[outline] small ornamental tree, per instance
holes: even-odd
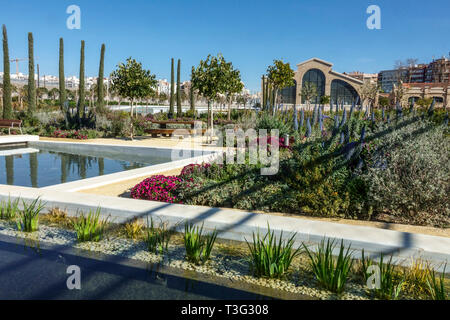
[[[119,63],[116,70],[112,72],[110,76],[113,88],[122,98],[128,98],[131,102],[131,111],[130,109],[131,116],[133,116],[134,106],[134,102],[139,99],[143,99],[151,94],[156,87],[157,83],[156,76],[149,71],[151,70],[144,70],[141,63],[138,62],[130,57],[127,60],[126,64]]]
[[[313,99],[317,97],[318,93],[316,84],[315,84],[311,82],[304,82],[301,90],[300,95],[306,102],[308,106],[308,110],[309,112],[311,102]]]
[[[294,84],[294,72],[291,68],[289,63],[285,63],[281,60],[274,60],[274,64],[269,66],[267,69],[267,77],[268,81],[272,84],[272,87],[274,91],[274,105],[277,105],[278,91],[281,89],[295,85]]]
[[[213,112],[211,108],[211,103],[217,98],[218,94],[224,93],[226,89],[227,73],[227,69],[226,62],[223,56],[220,53],[217,57],[209,55],[207,56],[206,60],[201,60],[199,64],[192,74],[192,85],[198,90],[199,94],[206,98],[208,106],[208,112],[210,123],[209,123],[211,131],[210,135],[212,140],[213,120]]]
[[[193,67],[192,66],[191,77],[191,82],[189,90],[189,91],[190,109],[193,114],[195,114],[195,88],[192,82],[192,75],[194,72],[195,68]]]
[[[227,119],[231,121],[231,107],[233,96],[241,92],[242,92],[244,86],[241,80],[240,71],[234,68],[231,62],[229,62],[224,64],[226,75],[224,79],[224,91],[228,105],[228,112]]]

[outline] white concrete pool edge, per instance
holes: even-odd
[[[161,155],[168,157],[174,152],[182,152],[182,159],[148,166],[141,168],[114,173],[60,184],[53,185],[41,188],[45,190],[58,190],[72,192],[95,188],[111,184],[147,176],[170,170],[182,168],[187,165],[213,161],[219,154],[213,150],[189,148],[170,148],[120,145],[91,143],[82,143],[58,141],[41,141],[33,140],[28,142],[28,145],[37,148],[48,148],[56,151],[67,152],[94,152],[99,153],[106,152],[110,154],[135,154],[143,157],[152,155],[156,152]],[[183,155],[188,152],[192,156]]]
[[[286,237],[296,233],[296,247],[301,246],[303,242],[310,244],[317,244],[325,238],[342,239],[346,245],[351,245],[355,252],[356,257],[360,256],[360,250],[364,249],[366,254],[375,256],[382,252],[387,255],[393,255],[395,263],[409,264],[412,258],[421,258],[430,261],[438,271],[442,271],[444,264],[450,260],[450,238],[395,231],[363,226],[349,225],[330,222],[317,221],[265,214],[261,214],[228,209],[195,206],[129,199],[60,191],[0,185],[0,200],[20,198],[29,202],[39,197],[45,204],[46,209],[57,208],[67,211],[69,215],[77,215],[81,211],[94,210],[101,206],[103,217],[110,217],[111,222],[122,223],[137,217],[144,219],[151,216],[173,225],[180,224],[180,232],[185,221],[190,221],[200,224],[204,223],[206,230],[219,229],[219,238],[240,241],[251,240],[253,232],[266,233],[268,223],[278,236],[282,232]],[[450,271],[448,267],[446,272]]]

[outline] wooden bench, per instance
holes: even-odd
[[[8,133],[10,136],[11,132],[11,128],[13,130],[20,130],[20,133],[23,134],[22,129],[22,121],[20,120],[1,119],[0,119],[0,128],[6,128],[8,129]]]
[[[172,137],[174,132],[177,130],[182,130],[186,133],[183,134],[183,136],[196,133],[196,130],[194,129],[164,129],[160,128],[162,129],[150,129],[145,131],[145,133],[151,134],[152,137],[157,137],[159,134],[163,136],[167,136]],[[206,129],[202,129],[202,130],[203,135],[206,131]]]

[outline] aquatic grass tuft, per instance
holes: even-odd
[[[19,207],[19,197],[15,200],[11,200],[10,196],[7,201],[3,201],[3,199],[0,203],[0,219],[5,220],[10,220],[16,218],[17,215],[19,211],[18,205]]]
[[[170,239],[174,232],[173,230],[167,228],[166,224],[162,223],[156,228],[152,216],[149,222],[147,217],[147,229],[145,242],[147,246],[148,251],[152,253],[158,254],[162,254],[168,251],[168,246]]]
[[[353,263],[352,252],[350,251],[351,245],[347,249],[344,245],[342,240],[337,258],[333,258],[333,251],[336,246],[334,240],[327,239],[326,245],[324,240],[318,245],[317,252],[315,253],[308,249],[304,243],[303,245],[310,260],[310,264],[313,272],[320,285],[332,292],[339,294],[343,292]]]
[[[204,264],[209,260],[210,256],[212,250],[217,237],[218,232],[215,228],[211,234],[205,235],[203,233],[203,229],[204,225],[200,226],[195,226],[191,223],[186,223],[185,226],[184,240],[186,255],[187,260],[193,263],[198,264]]]
[[[445,274],[446,265],[445,264],[443,272],[439,278],[437,278],[434,270],[431,271],[428,275],[427,283],[428,285],[429,292],[431,299],[436,300],[448,300],[448,295],[444,286]]]
[[[380,299],[389,300],[397,300],[399,297],[405,283],[405,278],[400,275],[395,269],[395,267],[392,263],[393,255],[387,263],[384,262],[384,256],[385,255],[381,254],[379,263],[378,265],[379,269],[380,283],[380,287],[373,289],[375,296]]]
[[[107,224],[107,219],[101,221],[100,217],[101,209],[97,208],[95,212],[90,210],[88,214],[81,213],[73,223],[73,226],[77,234],[77,241],[80,242],[91,241],[98,242],[103,238],[106,224]]]
[[[44,207],[45,205],[40,200],[40,196],[33,201],[29,204],[22,200],[23,210],[18,212],[17,217],[17,222],[16,220],[18,230],[24,232],[33,232],[38,230],[39,226],[39,215]]]
[[[300,252],[300,249],[293,250],[295,234],[287,240],[283,240],[283,233],[281,232],[279,240],[275,237],[275,232],[270,230],[268,225],[268,230],[262,239],[259,233],[253,233],[253,243],[250,244],[246,239],[246,241],[250,251],[250,261],[249,259],[250,268],[255,276],[259,277],[274,278],[281,278],[286,275],[293,260]]]
[[[141,235],[144,228],[144,226],[141,221],[137,219],[133,219],[133,221],[126,223],[123,228],[124,228],[124,231],[127,238],[135,240],[139,238],[140,234]]]

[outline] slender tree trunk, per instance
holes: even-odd
[[[85,49],[85,41],[81,41],[80,60],[80,75],[79,94],[79,98],[77,108],[77,116],[80,126],[80,120],[84,111],[85,101],[85,53],[84,55]]]
[[[34,114],[36,110],[36,90],[34,74],[34,51],[33,36],[31,32],[28,35],[29,63],[28,64],[29,67],[28,84],[28,111],[30,114]]]
[[[102,44],[101,49],[101,55],[100,59],[99,72],[97,84],[97,107],[99,112],[103,112],[104,110],[104,82],[103,84],[104,76],[104,64],[105,48],[105,44]]]
[[[9,55],[8,42],[6,26],[4,24],[2,28],[3,34],[3,72],[4,70],[3,79],[3,119],[12,119],[12,91],[10,79],[10,62]]]

